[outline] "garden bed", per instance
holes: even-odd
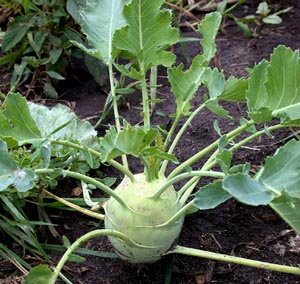
[[[186,216],[183,230],[178,240],[178,244],[189,247],[281,264],[298,266],[300,257],[300,245],[294,232],[268,207],[252,207],[230,200],[215,209],[200,212]],[[257,284],[264,283],[281,284],[300,283],[299,276],[223,263],[199,258],[178,255],[165,257],[159,262],[148,265],[132,265],[118,259],[97,257],[88,255],[85,262],[76,264],[68,262],[64,268],[64,273],[76,284],[128,283],[132,284],[143,283],[165,283],[165,278],[168,268],[172,270],[172,284],[189,283],[203,284],[207,283],[246,284]],[[300,48],[300,35],[298,25],[300,18],[298,1],[287,1],[286,6],[293,6],[293,10],[283,16],[283,24],[276,26],[266,26],[258,38],[246,38],[235,23],[225,17],[223,32],[220,32],[217,38],[218,55],[213,63],[223,70],[227,77],[231,75],[238,77],[247,75],[246,69],[263,59],[269,59],[270,54],[277,45],[282,44],[290,47],[294,50]],[[79,116],[94,123],[102,108],[105,97],[104,93],[90,77],[83,82],[61,85],[61,92],[65,94],[59,98],[72,107]],[[209,112],[204,112],[193,121],[186,135],[181,141],[176,154],[179,160],[183,161],[219,137],[213,128],[214,115]],[[257,170],[266,156],[274,153],[278,147],[286,142],[286,137],[291,134],[287,131],[277,132],[274,139],[264,137],[239,150],[235,155],[233,161],[237,164],[247,161],[251,163],[253,173]],[[65,235],[72,241],[90,230],[103,227],[102,223],[73,212],[50,213],[52,223],[60,225],[56,228],[61,235]],[[176,108],[174,98],[170,96],[170,87],[165,83],[165,69],[159,70],[160,98],[165,101],[157,105],[152,117],[153,122],[167,128],[169,119],[161,114],[174,112]],[[126,95],[120,112],[124,118],[132,123],[139,122],[140,102],[134,96]],[[84,247],[98,251],[113,252],[112,248],[106,237],[100,237],[83,244]],[[246,115],[244,105],[225,103],[224,106],[234,118]],[[239,121],[219,120],[220,129],[225,132],[230,131]],[[199,43],[193,42],[186,45],[190,59],[199,52]],[[188,64],[179,44],[176,48],[178,61]],[[62,190],[64,195],[71,196],[76,185],[70,182],[70,188]],[[108,118],[99,129],[99,135],[102,135],[106,125],[113,122]],[[11,266],[3,265],[1,269],[3,275],[9,275]],[[197,36],[192,30],[186,29],[183,34],[190,37]],[[104,167],[100,169],[110,176],[110,168]],[[5,279],[1,283],[16,283]],[[246,13],[250,11],[237,10],[238,13]],[[139,171],[141,165],[137,164],[135,171]],[[60,196],[60,188],[56,192]],[[200,103],[195,99],[194,104]],[[35,265],[39,261],[34,260]]]

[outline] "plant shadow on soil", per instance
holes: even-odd
[[[292,243],[295,233],[268,207],[251,207],[231,200],[212,210],[200,211],[186,217],[183,230],[178,240],[178,244],[189,247],[281,264],[290,265],[299,265],[300,251],[293,248]],[[74,284],[100,284],[104,283],[117,284],[128,284],[147,283],[156,284],[165,283],[165,276],[168,264],[172,263],[172,284],[188,283],[261,284],[265,283],[280,284],[295,284],[300,283],[300,276],[286,274],[180,255],[166,256],[159,262],[149,265],[131,265],[118,259],[105,258],[86,256],[86,261],[82,263],[67,262],[64,272]],[[298,1],[286,1],[285,6],[293,6],[293,10],[283,16],[283,23],[278,26],[266,26],[262,35],[255,39],[246,38],[239,29],[232,21],[225,19],[224,33],[220,33],[217,39],[218,55],[217,66],[224,70],[225,76],[233,75],[237,77],[246,76],[246,67],[250,67],[264,58],[269,60],[269,55],[278,44],[283,44],[290,47],[294,50],[300,48],[300,38],[299,25],[300,17]],[[105,97],[102,91],[91,78],[86,78],[85,82],[61,87],[65,94],[61,99],[68,101],[74,106],[74,110],[81,118],[90,118],[101,111]],[[213,128],[214,115],[204,112],[195,119],[180,144],[176,153],[179,160],[184,160],[217,138],[217,134]],[[247,161],[251,163],[253,170],[260,166],[266,156],[274,153],[277,147],[283,143],[285,137],[291,133],[284,132],[278,132],[274,139],[264,137],[253,142],[248,148],[244,148],[237,152],[234,158],[234,163],[239,164]],[[95,220],[83,216],[79,214],[62,212],[60,216],[52,216],[52,222],[59,225],[57,229],[61,235],[65,235],[72,241],[87,232],[95,228]],[[174,112],[175,104],[168,85],[163,85],[159,90],[159,96],[166,101],[158,105],[152,118],[155,123],[168,126],[168,118],[157,114]],[[137,123],[140,119],[139,112],[140,100],[133,96],[125,96],[121,111],[124,118],[133,123]],[[98,251],[113,251],[106,237],[100,237],[86,242],[81,246]],[[246,115],[245,106],[227,103],[223,105],[234,118]],[[230,131],[239,121],[233,120],[219,120],[219,125],[223,132]],[[199,52],[199,43],[195,42],[187,44],[187,50],[191,58]],[[178,62],[187,62],[179,45],[174,49],[178,57]],[[160,70],[160,83],[165,84],[165,70]],[[195,32],[188,30],[184,32],[186,36],[198,36]],[[110,168],[104,168],[105,173],[110,174]],[[195,98],[194,105],[198,104],[200,99]],[[138,163],[133,170],[139,171]],[[108,120],[104,123],[114,123]],[[96,227],[102,227],[101,222]],[[71,190],[64,194],[70,194]],[[236,10],[241,13],[247,12]]]

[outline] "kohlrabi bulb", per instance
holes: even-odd
[[[158,199],[149,198],[165,183],[165,178],[158,179],[151,182],[147,182],[144,174],[139,174],[135,175],[136,182],[132,183],[126,176],[115,191],[123,200],[131,210],[125,208],[115,199],[111,197],[105,206],[106,215],[105,218],[105,228],[115,230],[125,234],[140,246],[129,244],[119,238],[110,236],[109,239],[119,257],[133,263],[150,263],[159,260],[163,254],[171,248],[180,233],[183,222],[183,217],[172,224],[162,225],[176,214],[181,208],[176,192],[173,186],[169,187]]]

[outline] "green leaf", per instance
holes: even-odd
[[[175,155],[171,154],[169,154],[161,150],[157,147],[151,147],[147,148],[142,151],[142,155],[146,157],[154,157],[158,158],[162,160],[167,160],[172,162],[176,164],[180,163],[179,162]]]
[[[298,123],[300,119],[300,113],[296,113],[298,109],[300,101],[300,68],[299,51],[293,52],[290,48],[280,45],[274,51],[270,59],[270,63],[263,61],[254,68],[249,79],[249,89],[247,94],[249,113],[250,111],[251,118],[258,122],[267,122],[273,117],[282,117],[285,123]]]
[[[14,19],[9,25],[6,32],[5,32],[2,43],[2,50],[5,52],[13,48],[14,47],[22,40],[29,30],[33,25],[35,21],[35,17],[31,16],[33,15],[27,14],[29,15],[15,17]]]
[[[171,85],[172,91],[176,97],[177,113],[179,115],[188,115],[190,111],[190,100],[194,97],[196,92],[205,79],[207,80],[209,74],[218,71],[211,71],[211,69],[206,67],[213,56],[215,52],[215,38],[220,22],[221,17],[219,13],[213,13],[207,15],[201,23],[199,27],[199,32],[203,33],[203,39],[200,41],[203,46],[203,53],[194,58],[189,69],[183,72],[183,64],[168,70],[168,79]],[[213,81],[209,80],[207,84],[211,90],[213,96],[219,95],[219,89],[222,88],[222,80],[221,75],[218,77],[220,87],[214,88]],[[219,76],[215,74],[214,76]]]
[[[51,49],[49,53],[49,57],[51,62],[51,64],[55,64],[58,60],[62,54],[63,50],[61,48],[59,49],[58,49],[55,48]]]
[[[231,164],[232,156],[232,151],[231,151],[224,149],[222,152],[218,153],[216,157],[216,161],[218,162],[221,167],[222,171],[226,174],[227,174]]]
[[[213,12],[206,15],[203,21],[199,24],[198,28],[198,32],[202,35],[202,39],[200,42],[202,46],[203,50],[203,54],[199,57],[200,63],[201,65],[205,65],[207,66],[210,62],[210,60],[214,57],[216,50],[215,38],[216,38],[221,22],[222,17],[220,13],[218,12]]]
[[[51,283],[53,275],[54,275],[50,268],[45,264],[41,264],[37,266],[33,268],[32,268],[26,276],[24,276],[25,284],[44,284]]]
[[[53,86],[53,85],[49,83],[45,83],[43,88],[45,93],[46,97],[53,99],[57,99],[58,98],[58,94],[56,90]]]
[[[80,142],[81,145],[88,146],[92,146],[96,143],[96,139],[97,133],[94,129],[91,124],[86,121],[79,120],[78,118],[72,110],[66,106],[59,104],[51,109],[43,105],[35,104],[30,102],[29,108],[33,119],[38,127],[41,134],[41,137],[60,140],[67,140]]]
[[[80,43],[74,41],[72,42],[85,52],[103,61],[107,65],[111,62],[113,54],[113,37],[116,31],[125,25],[126,23],[123,17],[122,13],[124,5],[130,2],[127,0],[87,0],[85,8],[81,10],[79,18],[80,18],[79,23],[81,25],[82,31],[87,37],[88,42],[91,48],[86,47]],[[77,15],[75,19],[78,19]]]
[[[232,196],[225,191],[222,186],[222,182],[221,181],[217,181],[215,182],[207,185],[199,189],[199,191],[195,194],[194,205],[196,207],[201,210],[212,209],[216,207],[231,198]]]
[[[278,15],[272,14],[274,15],[270,15],[264,18],[263,17],[263,22],[266,24],[279,24],[283,21],[282,20]]]
[[[11,157],[7,151],[0,150],[0,191],[7,189],[10,185],[14,185],[19,192],[25,192],[33,188],[35,184],[34,181],[36,178],[35,173],[30,170],[24,169],[20,169],[17,162]]]
[[[11,137],[15,140],[20,144],[25,143],[26,141],[40,137],[40,132],[31,116],[27,103],[25,98],[18,94],[11,93],[7,95],[5,102],[5,108],[1,113],[0,109],[0,137]]]
[[[169,66],[175,62],[175,55],[165,50],[170,46],[177,42],[179,37],[178,30],[170,26],[171,20],[171,14],[169,10],[160,10],[161,5],[165,2],[162,0],[155,0],[149,1],[133,0],[129,5],[124,7],[123,15],[128,25],[115,33],[114,43],[119,50],[125,52],[131,58],[136,59],[139,64],[139,70],[143,75],[153,66],[160,65]]]
[[[280,197],[276,198],[269,204],[271,208],[277,212],[282,219],[290,225],[297,234],[300,234],[300,198],[295,198],[291,196],[284,190],[283,190]]]
[[[148,147],[153,142],[156,137],[158,133],[156,129],[151,129],[148,131],[146,133],[142,127],[138,127],[134,128],[127,126],[128,127],[118,132],[115,128],[111,128],[104,137],[100,139],[100,150],[102,157],[102,162],[108,161],[124,154],[130,154],[137,157],[141,155],[143,150]]]
[[[217,99],[210,99],[205,103],[207,108],[212,112],[218,115],[228,119],[232,119],[232,118],[229,114],[227,110],[226,110],[220,105],[219,104]]]
[[[299,186],[300,182],[300,142],[295,140],[291,140],[286,144],[282,147],[277,150],[273,157],[267,157],[265,165],[259,174],[259,181],[265,184],[279,192],[285,190],[291,197],[300,198],[300,190]]]
[[[203,80],[209,92],[209,97],[212,99],[214,99],[221,95],[224,89],[225,81],[224,75],[222,71],[221,73],[217,68],[211,69],[212,68],[207,68],[205,71]]]
[[[223,182],[223,188],[236,199],[241,202],[250,205],[255,206],[262,205],[266,205],[273,200],[274,196],[272,192],[261,182],[255,180],[248,175],[239,173],[231,176],[226,177]]]
[[[51,78],[58,80],[65,80],[65,78],[61,75],[58,73],[54,71],[46,71],[46,72],[49,76]]]
[[[240,102],[245,102],[246,100],[246,92],[248,88],[248,81],[245,77],[237,78],[230,76],[225,82],[224,88],[222,93],[218,97],[219,100],[229,101]]]

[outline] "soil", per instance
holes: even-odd
[[[281,264],[296,266],[300,264],[300,250],[293,247],[296,235],[268,206],[252,207],[230,200],[215,209],[197,212],[186,217],[183,230],[178,240],[178,244],[189,247]],[[84,263],[66,263],[64,274],[76,284],[126,284],[150,283],[155,284],[165,283],[166,270],[172,267],[171,284],[189,283],[198,284],[220,283],[225,284],[300,284],[300,276],[286,274],[181,255],[167,256],[157,263],[146,265],[132,265],[116,258],[105,258],[87,255]],[[268,59],[276,45],[283,44],[295,50],[300,48],[300,36],[299,27],[300,17],[298,1],[280,1],[283,7],[292,6],[293,10],[282,16],[283,20],[282,24],[274,26],[269,25],[264,27],[261,34],[255,38],[247,38],[232,20],[225,18],[217,40],[218,54],[213,64],[224,70],[226,76],[233,75],[237,77],[248,75],[246,69],[263,59]],[[84,80],[76,84],[62,86],[60,99],[68,102],[79,116],[95,123],[103,107],[105,98],[104,91],[89,77],[85,75]],[[208,112],[203,112],[193,122],[188,132],[181,142],[176,153],[179,160],[185,160],[218,137],[212,125],[216,117]],[[273,153],[290,133],[279,131],[273,139],[263,137],[237,152],[234,158],[234,163],[250,162],[254,170],[261,165],[265,157]],[[66,235],[72,242],[84,233],[104,225],[79,214],[62,212],[59,217],[56,211],[51,221],[60,225],[57,229],[61,235]],[[163,84],[159,91],[159,96],[166,101],[158,104],[152,118],[153,122],[168,127],[169,118],[161,114],[175,112],[175,103],[165,79],[166,69],[159,69],[159,83]],[[139,122],[140,100],[131,95],[124,97],[121,113],[124,118],[133,123]],[[223,132],[229,131],[238,123],[237,118],[241,116],[247,117],[244,104],[225,103],[224,107],[232,114],[233,120],[219,120],[219,125]],[[97,251],[112,252],[112,248],[106,237],[98,237],[81,246]],[[242,6],[233,12],[240,16],[251,13],[258,3]],[[190,59],[200,51],[198,42],[187,43],[186,49]],[[180,62],[189,65],[179,45],[174,48]],[[198,37],[197,33],[190,28],[183,28],[184,36]],[[108,117],[99,130],[100,136],[108,123],[112,123]],[[198,95],[193,103],[198,104],[201,99]],[[200,19],[205,15],[200,12],[195,14]],[[133,169],[139,172],[139,165],[135,164]],[[104,168],[105,173],[110,174],[110,168]],[[11,283],[7,278],[3,283]],[[59,255],[53,256],[58,259]]]

